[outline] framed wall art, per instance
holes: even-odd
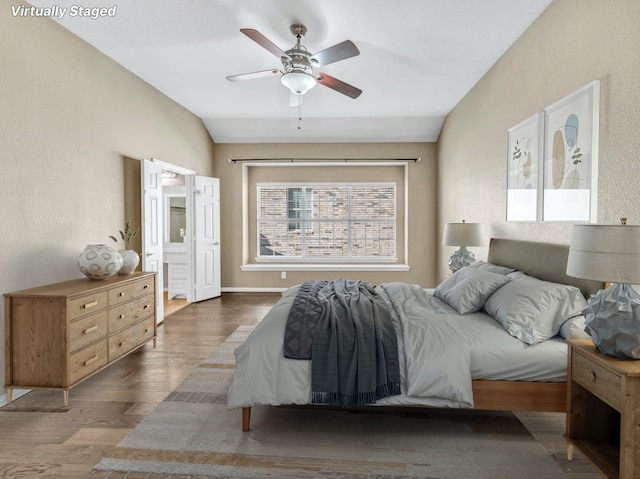
[[[595,222],[597,211],[597,175],[599,112],[599,81],[594,81],[545,109],[543,204],[542,221],[560,221]]]
[[[541,194],[543,139],[543,133],[544,117],[543,113],[537,113],[507,131],[507,221],[539,221],[541,217],[542,198]]]

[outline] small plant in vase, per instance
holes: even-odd
[[[129,249],[120,249],[118,251],[123,258],[124,262],[118,273],[122,275],[127,274],[131,274],[139,264],[140,258],[139,254],[135,250]],[[131,221],[127,221],[124,230],[120,230],[119,232],[121,239],[125,242],[125,246],[128,246],[131,240],[139,234],[140,229],[133,230],[131,227]],[[114,236],[109,236],[114,242],[118,242],[118,239]]]

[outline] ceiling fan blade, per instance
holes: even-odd
[[[279,58],[285,57],[286,59],[290,57],[281,49],[274,44],[262,34],[258,31],[254,29],[240,29],[240,31],[251,39],[270,52]]]
[[[297,94],[293,92],[290,92],[289,99],[289,106],[292,107],[298,107],[302,105],[302,99],[303,95]]]
[[[358,98],[363,91],[351,85],[344,82],[324,73],[320,73],[317,79],[318,83],[323,85],[347,96],[353,99]]]
[[[270,69],[272,70],[267,70],[248,73],[229,76],[226,77],[226,79],[232,82],[247,80],[264,77],[276,75],[276,74],[280,73],[278,69]]]
[[[359,55],[360,52],[353,42],[347,40],[340,43],[319,52],[318,52],[311,56],[311,61],[317,61],[318,65],[323,66],[355,56]]]

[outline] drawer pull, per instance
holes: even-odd
[[[98,301],[94,301],[87,303],[82,306],[83,309],[88,309],[97,305],[98,305]]]
[[[147,304],[146,303],[143,307],[144,310],[148,309],[150,306]]]
[[[98,325],[94,325],[94,326],[87,328],[83,331],[83,334],[88,334],[92,332],[96,331],[99,329]]]
[[[122,319],[126,316],[124,314],[120,314],[118,317],[120,319]]]
[[[98,355],[96,354],[91,358],[87,359],[84,363],[84,366],[86,366],[94,362],[98,359]]]
[[[150,286],[151,285],[145,284],[143,287],[143,289],[148,289]]]
[[[125,293],[123,292],[121,292],[117,295],[120,297],[124,297],[125,295]]]
[[[591,383],[594,384],[596,383],[597,376],[595,372],[593,371],[591,371],[589,376],[590,376]]]

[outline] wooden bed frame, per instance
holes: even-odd
[[[523,271],[531,276],[548,281],[572,285],[578,287],[586,298],[604,287],[604,283],[570,277],[566,273],[566,266],[569,248],[567,245],[495,238],[491,238],[487,262]],[[566,412],[567,392],[566,383],[518,381],[472,380],[474,403],[474,410],[530,411],[549,412]],[[250,426],[251,407],[242,407],[242,430],[246,432]],[[411,406],[425,408],[427,406]]]

